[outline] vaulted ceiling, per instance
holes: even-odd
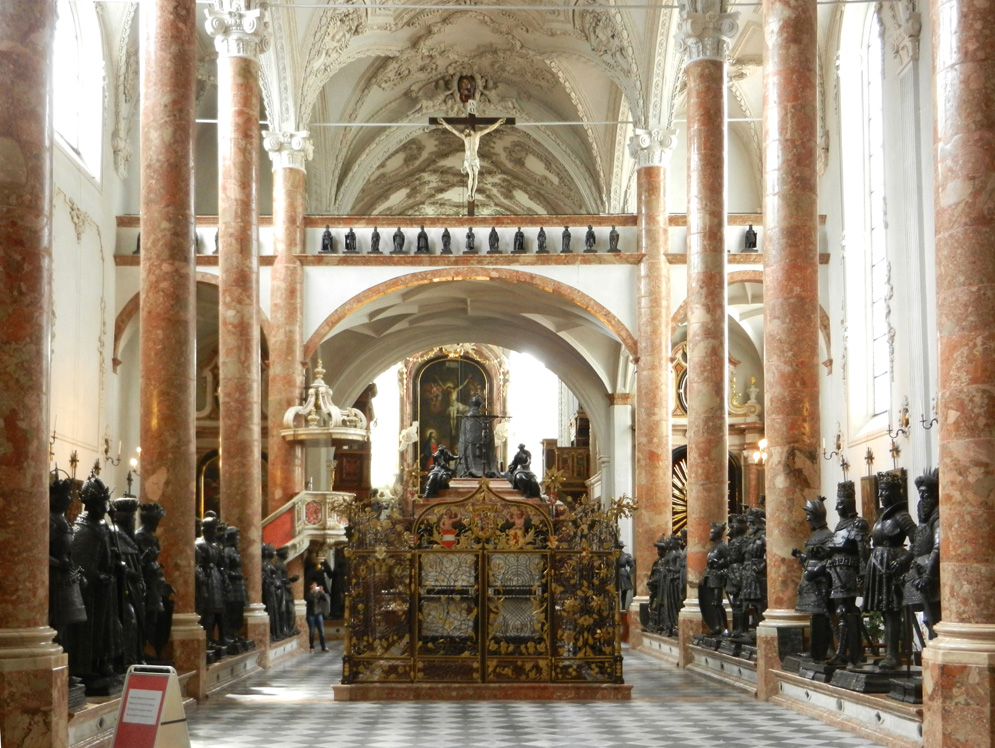
[[[460,174],[464,144],[456,136],[428,123],[430,117],[466,115],[455,88],[459,75],[473,75],[477,83],[478,116],[511,116],[518,121],[481,138],[477,214],[576,214],[630,212],[634,209],[634,165],[627,146],[634,127],[684,130],[684,52],[679,39],[680,15],[676,3],[549,0],[523,0],[509,5],[493,0],[442,0],[431,5],[388,1],[375,4],[303,0],[269,4],[264,12],[271,42],[261,58],[262,128],[280,132],[309,131],[315,152],[307,167],[309,214],[457,215],[465,208],[466,179]],[[758,6],[739,6],[739,28],[729,47],[728,88],[730,148],[759,195],[762,37]],[[112,74],[117,78],[115,150],[138,152],[134,122],[138,43],[137,3],[101,4],[105,28],[116,41]],[[204,29],[199,32],[199,116],[209,118],[216,112],[216,51]],[[208,122],[198,136],[198,163],[207,192],[216,180],[216,129]],[[677,162],[673,181],[683,182],[683,164]],[[263,163],[262,197],[265,201],[267,163]],[[694,9],[710,0],[689,0]]]

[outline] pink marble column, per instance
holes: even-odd
[[[640,504],[634,519],[633,554],[637,571],[636,595],[647,595],[646,581],[657,553],[653,543],[663,534],[669,534],[672,526],[671,505],[670,394],[670,297],[669,270],[665,256],[669,248],[668,221],[666,202],[666,168],[675,138],[671,131],[655,129],[637,132],[630,143],[630,151],[637,163],[637,250],[643,254],[639,277],[638,322],[639,357],[637,362],[636,393],[635,497]]]
[[[260,130],[259,54],[265,46],[259,10],[243,10],[240,0],[226,0],[224,10],[207,10],[207,32],[214,37],[218,58],[219,216],[219,262],[220,276],[219,345],[220,465],[221,519],[239,528],[244,570],[247,580],[249,610],[246,619],[253,627],[262,603],[261,578],[262,508],[261,485],[261,375],[258,267],[258,210],[256,192]]]
[[[687,55],[687,180],[688,294],[687,301],[688,377],[687,594],[679,621],[680,665],[690,664],[691,637],[704,631],[697,591],[703,578],[709,546],[710,522],[725,522],[728,511],[728,425],[727,380],[728,362],[726,260],[725,240],[726,74],[725,58],[728,51],[728,39],[738,30],[734,14],[720,14],[721,3],[714,2],[709,14],[684,12],[681,39]]]
[[[305,253],[303,222],[306,198],[305,161],[311,157],[312,147],[307,132],[279,133],[266,131],[263,142],[273,161],[273,229],[275,261],[272,269],[270,285],[271,290],[270,313],[272,336],[269,342],[270,362],[268,389],[268,490],[266,514],[271,514],[295,497],[303,488],[303,447],[287,442],[281,435],[284,414],[289,407],[300,404],[304,367],[302,359],[302,268],[296,255]],[[265,628],[258,610],[247,620],[250,635],[258,641],[268,636],[268,617]],[[299,629],[306,633],[306,624]]]
[[[0,81],[0,97],[8,113],[0,125],[0,277],[4,278],[0,309],[0,369],[4,378],[0,394],[0,486],[0,542],[4,555],[4,573],[0,575],[0,695],[0,731],[6,744],[31,747],[67,746],[67,657],[53,640],[55,632],[48,626],[48,456],[52,282],[52,126],[51,104],[52,50],[56,12],[54,4],[15,0],[0,5],[0,64],[6,72]]]
[[[206,664],[204,635],[195,612],[194,533],[196,482],[195,425],[195,350],[196,328],[193,188],[196,66],[196,7],[193,0],[156,0],[143,9],[141,128],[141,263],[140,358],[142,384],[140,388],[141,500],[160,503],[167,512],[158,529],[166,577],[176,590],[171,644],[178,671],[196,673],[189,692],[202,697]]]
[[[275,512],[303,490],[303,449],[298,445],[287,442],[281,435],[284,413],[292,406],[300,404],[304,380],[304,363],[302,359],[302,266],[295,255],[304,254],[304,220],[306,195],[305,161],[311,156],[312,147],[307,132],[282,133],[266,132],[263,140],[273,162],[273,238],[275,258],[270,281],[271,292],[270,313],[272,338],[269,342],[270,362],[268,389],[268,490],[266,515]]]
[[[765,469],[767,530],[768,608],[758,632],[758,699],[770,698],[776,687],[770,671],[780,666],[779,640],[792,628],[804,626],[808,617],[794,613],[799,567],[790,550],[803,547],[808,532],[802,508],[806,500],[817,498],[820,485],[820,459],[818,451],[819,405],[818,199],[817,182],[817,24],[815,3],[786,0],[765,0],[762,5],[765,43],[763,56],[765,197],[764,202],[764,322],[767,459]]]
[[[989,748],[995,744],[995,542],[990,533],[995,524],[995,354],[995,177],[995,29],[987,12],[963,0],[935,0],[931,3],[935,117],[934,146],[937,307],[939,339],[939,420],[942,622],[935,627],[938,635],[924,650],[924,743],[927,748]]]

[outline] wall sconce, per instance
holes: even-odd
[[[931,419],[927,422],[925,418],[925,414],[921,414],[920,422],[925,430],[930,430],[934,425],[938,423],[937,408],[937,398],[934,396],[931,401]],[[53,442],[54,440],[54,431],[53,433]]]
[[[840,424],[838,422],[836,432],[834,439],[834,448],[832,452],[827,453],[825,439],[823,439],[822,450],[823,458],[828,461],[840,454],[841,457],[842,443],[842,436]]]
[[[765,464],[767,456],[767,442],[766,438],[762,438],[758,443],[758,450],[753,452],[753,462],[759,464]]]
[[[136,447],[136,457],[130,458],[129,463],[130,468],[127,473],[126,479],[127,487],[127,495],[132,497],[132,487],[135,477],[140,477],[139,469],[141,453],[141,447]]]
[[[105,436],[103,442],[103,453],[105,462],[109,462],[114,466],[120,465],[121,457],[121,443],[119,440],[118,452],[116,458],[112,458],[110,453],[111,451],[109,438]]]
[[[894,441],[900,434],[908,438],[909,436],[910,419],[909,412],[908,399],[905,397],[902,407],[899,412],[899,428],[892,433],[891,423],[888,427],[888,431],[889,437]]]
[[[870,476],[872,467],[874,462],[874,455],[872,449],[868,447],[864,456],[864,460],[867,465],[867,475]]]

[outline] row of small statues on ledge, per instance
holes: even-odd
[[[432,255],[428,234],[421,225],[416,238],[414,255]],[[392,235],[392,248],[388,254],[397,255],[409,254],[405,251],[406,236],[399,226]],[[319,254],[336,254],[335,242],[329,226],[325,227],[322,237]],[[589,224],[584,237],[584,253],[598,253],[596,231]],[[491,227],[487,241],[488,248],[486,254],[503,254],[500,245],[500,240],[496,227]],[[513,236],[511,254],[525,254],[525,236],[520,226]],[[358,254],[356,233],[351,227],[345,236],[343,254]],[[472,226],[466,232],[463,254],[478,254],[476,243],[477,239]],[[452,237],[448,228],[442,231],[440,255],[453,255]],[[384,254],[380,248],[381,237],[378,228],[374,227],[370,240],[370,247],[367,254]],[[536,254],[548,254],[546,233],[544,228],[540,228],[536,237]],[[561,236],[560,253],[572,253],[571,244],[571,233],[568,227],[564,227]],[[618,253],[619,233],[613,225],[608,235],[608,253]]]
[[[110,490],[97,475],[91,474],[78,492],[83,509],[71,525],[66,515],[73,501],[71,478],[55,475],[50,483],[49,623],[56,632],[55,640],[69,655],[72,700],[79,689],[91,696],[108,696],[119,690],[129,665],[160,662],[171,631],[174,589],[166,580],[159,560],[160,544],[155,532],[166,513],[159,503],[142,503],[130,494],[111,500]],[[240,635],[248,598],[237,527],[224,525],[212,511],[197,521],[195,548],[195,610],[206,633],[209,662],[250,649],[255,645]],[[288,549],[262,545],[262,599],[270,618],[271,638],[276,641],[296,634],[294,604],[291,585],[297,578],[287,576]]]
[[[336,254],[335,242],[329,225],[325,226],[318,254]],[[428,235],[421,225],[416,238],[416,255],[431,254]],[[392,236],[393,248],[389,254],[406,254],[404,248],[407,239],[399,226]],[[355,231],[351,227],[345,236],[343,254],[359,254]],[[513,236],[512,254],[526,254],[525,237],[520,226]],[[751,223],[745,234],[744,252],[757,252],[757,235]],[[488,238],[488,254],[502,254],[499,237],[496,228],[492,226]],[[585,234],[585,253],[597,253],[596,236],[593,227],[589,225]],[[476,238],[472,227],[467,230],[463,254],[477,254]],[[381,238],[378,228],[373,227],[368,254],[384,254],[380,249]],[[541,226],[536,238],[536,254],[548,254],[546,232]],[[619,233],[613,225],[608,235],[608,253],[620,252],[618,247]],[[453,254],[449,229],[445,228],[442,234],[440,255]],[[561,253],[572,253],[570,228],[565,226],[561,235]],[[139,233],[133,255],[141,254],[141,237]],[[216,230],[214,238],[214,255],[218,254],[219,234]],[[195,238],[195,253],[200,253],[200,238],[198,234]]]

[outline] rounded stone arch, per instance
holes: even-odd
[[[831,347],[831,336],[830,321],[827,312],[820,301],[819,306],[819,327],[826,356],[825,361],[832,362]],[[729,273],[727,277],[727,285],[740,282],[746,283],[751,282],[763,284],[763,270],[744,270]],[[673,337],[678,326],[687,321],[687,299],[685,298],[672,315],[670,329],[671,337]]]
[[[127,333],[137,327],[137,319],[140,309],[140,292],[136,292],[122,307],[115,318],[114,329],[114,339],[112,353],[112,363],[115,373],[120,363],[119,353],[127,338]],[[219,286],[219,275],[196,270],[195,277],[195,283]],[[260,308],[259,312],[261,332],[266,341],[270,340],[270,320]],[[131,326],[133,319],[136,323],[135,327]]]
[[[599,320],[615,335],[632,359],[638,359],[638,344],[635,336],[611,311],[587,295],[562,282],[519,270],[491,267],[473,268],[447,268],[409,274],[397,277],[368,288],[342,304],[323,320],[305,342],[303,356],[307,361],[313,357],[321,344],[341,322],[366,304],[394,292],[415,286],[448,281],[494,280],[527,284],[565,299],[586,311]]]

